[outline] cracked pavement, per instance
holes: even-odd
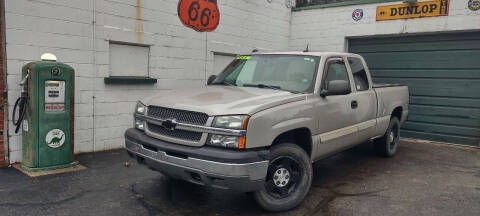
[[[152,171],[130,159],[124,150],[119,150],[78,155],[77,159],[89,169],[82,171],[34,178],[30,178],[12,168],[0,168],[0,215],[216,215],[293,215],[297,216],[324,215],[480,215],[480,149],[466,148],[402,141],[397,157],[390,159],[375,157],[370,142],[314,164],[314,178],[311,189],[304,202],[297,209],[275,214],[262,211],[247,194],[202,187],[188,183],[169,180],[157,172]],[[125,166],[125,162],[131,162],[130,166]]]

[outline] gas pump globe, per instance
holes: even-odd
[[[52,54],[47,54],[42,55],[42,61],[32,62],[24,66],[22,70],[22,96],[15,102],[13,121],[17,133],[21,128],[23,141],[23,153],[22,168],[29,171],[38,171],[63,168],[75,165],[73,153],[74,147],[74,72],[73,68],[67,65],[56,61],[56,57]]]

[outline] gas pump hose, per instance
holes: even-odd
[[[17,99],[14,106],[13,111],[12,117],[13,125],[16,126],[15,131],[15,133],[18,133],[19,130],[23,120],[26,110],[27,96],[22,94],[22,96]],[[17,107],[18,109],[19,115],[17,121],[16,119]]]

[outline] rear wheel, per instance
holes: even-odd
[[[396,153],[398,149],[398,147],[400,136],[400,123],[397,117],[396,118],[395,116],[390,119],[390,123],[388,128],[383,136],[375,140],[374,141],[374,147],[376,152],[379,156],[388,157],[393,157]]]
[[[310,188],[312,180],[312,165],[309,157],[305,151],[297,145],[289,143],[283,143],[273,147],[271,151],[271,159],[269,165],[265,184],[263,189],[253,193],[253,197],[260,206],[266,210],[271,211],[283,211],[291,209],[299,205],[307,194]]]

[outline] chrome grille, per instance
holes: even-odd
[[[169,108],[154,106],[148,106],[147,113],[148,116],[165,120],[168,119],[174,119],[178,122],[193,124],[198,125],[205,125],[209,117],[207,114],[203,113],[190,111],[173,109]]]
[[[181,130],[178,129],[172,130],[167,129],[161,126],[149,123],[147,125],[148,129],[152,132],[160,135],[169,137],[179,139],[190,141],[194,141],[196,142],[200,141],[202,137],[202,133],[189,131]]]
[[[192,145],[197,146],[204,142],[206,138],[206,134],[200,132],[196,132],[187,130],[176,129],[172,130],[166,128],[162,126],[157,123],[147,123],[146,132],[150,135],[157,138],[170,142],[187,145]],[[175,120],[176,122],[194,125],[198,125],[203,126],[207,125],[209,118],[207,114],[198,112],[183,110],[173,109],[164,107],[152,106],[148,106],[147,111],[147,116],[157,119],[164,120]]]

